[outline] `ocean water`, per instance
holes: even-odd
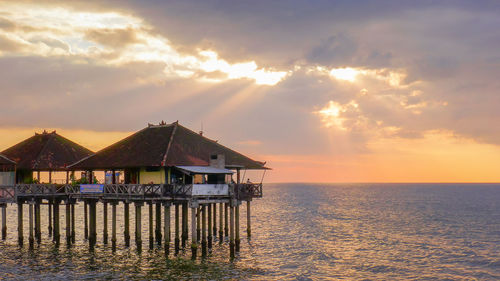
[[[500,185],[490,184],[267,184],[264,188],[264,198],[252,202],[252,239],[246,239],[246,208],[241,208],[241,253],[231,262],[227,243],[219,245],[217,241],[208,258],[190,261],[190,249],[176,257],[165,258],[162,248],[148,249],[147,208],[143,208],[143,252],[137,252],[134,240],[133,208],[131,208],[131,248],[124,247],[122,231],[122,208],[118,207],[118,250],[113,254],[110,247],[102,244],[102,223],[98,223],[98,244],[94,251],[89,250],[83,236],[83,216],[77,212],[77,244],[68,248],[65,244],[64,208],[61,208],[61,244],[57,249],[47,235],[47,208],[42,205],[42,243],[31,250],[27,247],[27,221],[25,221],[25,247],[17,247],[17,208],[13,205],[8,207],[8,239],[0,242],[0,280],[112,279],[155,279],[178,280],[202,279],[223,280],[457,280],[500,280]],[[80,203],[76,210],[84,209]]]

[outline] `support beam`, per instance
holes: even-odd
[[[142,202],[136,202],[135,205],[136,210],[135,213],[135,220],[136,224],[135,229],[135,239],[138,252],[142,250],[142,213],[141,209],[143,204]]]
[[[65,216],[66,226],[66,241],[67,245],[71,245],[71,206],[69,202],[70,201],[66,201],[66,212]]]
[[[202,257],[206,257],[207,253],[207,231],[206,233],[207,228],[206,211],[206,205],[202,205],[201,209],[202,227],[202,243],[201,241],[202,247]]]
[[[214,239],[214,242],[217,237],[217,204],[215,203],[212,204],[213,212],[213,231],[212,229],[213,237],[213,241]]]
[[[151,202],[147,205],[149,205],[149,248],[152,249],[153,249],[154,245],[154,241],[153,226],[153,219],[154,221],[153,214],[153,205]]]
[[[212,229],[212,204],[209,203],[207,207],[207,217],[208,221],[207,230],[208,235],[207,239],[208,243],[208,249],[212,249]]]
[[[88,226],[88,205],[87,201],[84,201],[84,238],[87,239],[88,239],[88,233],[89,235]]]
[[[196,231],[197,235],[197,241],[200,242],[201,240],[201,206],[198,206],[196,212],[196,223],[197,227]]]
[[[76,236],[75,217],[75,205],[74,201],[71,205],[71,242],[74,244],[76,240]]]
[[[156,221],[155,226],[155,233],[156,243],[159,245],[163,244],[162,243],[162,227],[161,229],[162,224],[161,217],[162,219],[161,210],[161,203],[156,203],[156,213],[155,217]]]
[[[126,247],[129,247],[130,245],[130,238],[129,221],[130,218],[129,213],[129,204],[130,203],[126,202],[124,204],[124,238]]]
[[[174,213],[175,221],[175,239],[174,243],[175,249],[175,255],[177,255],[179,251],[180,240],[179,233],[179,205],[177,202],[175,205],[175,215]]]
[[[2,240],[6,240],[7,234],[7,220],[6,211],[7,207],[6,203],[3,207],[2,205],[2,230],[1,228],[2,234]]]
[[[239,218],[239,202],[237,202],[235,208],[234,206],[235,212],[235,248],[236,252],[239,252],[240,250],[240,234],[239,227],[240,229]]]
[[[54,207],[53,220],[54,218],[53,227],[53,240],[56,244],[57,247],[60,243],[60,212],[59,206],[60,208],[60,202],[57,198],[54,202],[53,209]]]
[[[52,224],[53,223],[52,214],[53,209],[52,206],[52,202],[50,199],[48,202],[48,229],[49,237],[51,237],[53,233],[53,229]]]
[[[191,243],[192,259],[195,260],[197,255],[197,250],[198,246],[196,228],[196,219],[198,207],[194,207],[192,208],[191,209],[191,241],[192,239]]]
[[[229,217],[230,215],[230,222],[229,226],[230,230],[230,257],[231,259],[235,257],[235,252],[234,233],[234,207],[233,206],[229,207],[230,211]]]
[[[116,235],[117,231],[116,226],[116,208],[117,202],[112,202],[112,236],[111,240],[112,244],[112,251],[115,251],[116,249],[116,243],[117,239]]]
[[[247,201],[247,235],[249,239],[251,236],[251,200]]]
[[[108,244],[108,204],[107,202],[103,202],[103,244]]]
[[[229,235],[229,214],[228,209],[229,211],[229,207],[228,203],[224,203],[225,213],[225,219],[224,223],[225,223],[224,227],[225,237],[228,237]]]
[[[96,207],[96,202],[95,200],[91,200],[88,202],[89,206],[89,245],[92,249],[96,244],[97,236],[97,232],[96,228],[97,224],[96,216],[97,212]]]
[[[170,218],[170,203],[164,203],[164,243],[165,255],[167,256],[169,255],[170,247],[170,236],[171,238],[170,231],[170,223],[171,225]]]
[[[35,238],[38,244],[42,243],[41,242],[41,213],[40,200],[37,200],[36,202],[34,212],[35,210]]]
[[[23,244],[23,203],[19,202],[18,203],[18,242],[19,246],[22,246]]]
[[[34,247],[34,220],[33,203],[31,202],[28,204],[29,208],[29,245],[30,249]]]
[[[219,203],[219,244],[222,244],[224,239],[223,232],[223,209],[224,205],[223,203]]]
[[[188,239],[188,204],[187,202],[183,202],[182,205],[182,248],[184,248],[186,247],[186,243]]]

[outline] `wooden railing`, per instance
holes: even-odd
[[[15,193],[17,197],[30,196],[35,196],[56,195],[65,195],[66,193],[65,189],[65,185],[45,184],[18,184],[14,186],[15,188]]]
[[[239,200],[246,200],[254,198],[260,198],[263,196],[262,189],[262,183],[257,184],[255,183],[244,183],[242,184],[234,184],[234,190],[235,197]]]
[[[0,186],[0,202],[1,204],[10,203],[15,201],[15,187],[13,186],[3,185],[5,186]]]

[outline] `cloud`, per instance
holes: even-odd
[[[97,29],[86,31],[85,37],[94,42],[107,46],[118,49],[125,47],[127,45],[137,43],[141,43],[141,40],[138,39],[135,30],[131,28],[119,29],[110,29],[105,28],[101,29]]]

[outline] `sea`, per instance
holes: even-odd
[[[147,208],[143,208],[142,251],[137,251],[134,240],[134,208],[131,208],[131,247],[125,247],[123,240],[123,225],[122,206],[118,205],[118,249],[113,253],[111,246],[102,244],[102,232],[101,203],[98,207],[98,245],[91,251],[83,235],[82,203],[77,206],[77,229],[76,244],[68,248],[65,243],[64,207],[61,208],[61,244],[57,248],[47,234],[47,207],[42,205],[42,243],[29,250],[27,243],[27,219],[24,224],[25,242],[23,248],[17,245],[17,206],[8,206],[8,239],[0,242],[0,280],[104,280],[108,279],[139,280],[500,280],[500,184],[325,184],[286,183],[280,184],[264,184],[264,198],[252,200],[252,235],[250,239],[246,236],[246,209],[244,204],[240,213],[241,251],[231,261],[227,241],[221,244],[216,240],[213,249],[206,258],[190,259],[190,247],[176,256],[165,257],[164,249],[157,246],[150,251],[148,241]],[[24,211],[27,218],[27,207]]]

